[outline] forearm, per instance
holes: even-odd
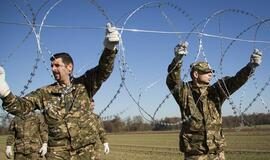
[[[100,139],[102,143],[103,144],[108,142],[106,131],[105,131],[102,120],[99,118],[98,119],[98,132]]]
[[[41,139],[43,143],[47,143],[48,141],[48,125],[46,123],[43,115],[37,115],[37,118],[39,122],[39,130]]]
[[[113,51],[105,48],[100,58],[99,63],[97,67],[98,67],[100,80],[101,80],[105,81],[109,76],[112,73],[114,65],[114,61],[116,56],[117,50],[115,50]]]
[[[168,67],[168,73],[166,81],[166,83],[168,87],[171,91],[177,86],[179,86],[181,82],[180,75],[182,63],[182,61],[178,62],[174,59],[173,59],[171,63]]]
[[[15,137],[13,133],[9,133],[11,134],[7,137],[6,143],[6,146],[12,146],[15,142]]]
[[[3,103],[2,105],[5,110],[10,113],[14,115],[18,115],[19,116],[27,114],[31,111],[35,109],[33,104],[29,101],[26,99],[15,96],[11,91],[6,97],[2,98]]]
[[[48,129],[44,129],[42,130],[41,131],[40,136],[43,143],[47,143],[48,141]]]
[[[116,56],[117,50],[111,51],[113,50],[104,49],[103,53],[100,58],[99,63],[97,66],[89,70],[83,75],[76,79],[78,82],[79,83],[84,83],[84,84],[89,92],[89,96],[92,97],[95,95],[95,94],[99,89],[104,81],[109,77],[112,72],[114,64],[114,60]]]
[[[101,139],[102,144],[107,143],[108,143],[108,140],[107,135],[104,129],[103,131],[99,133],[100,141]]]
[[[242,86],[246,83],[249,78],[254,72],[255,71],[253,67],[248,64],[239,71],[237,72],[235,76],[231,77],[226,77],[222,79],[223,82],[221,83],[222,89],[229,92],[228,94],[230,95],[232,94]]]
[[[42,144],[43,143],[48,143],[48,132],[47,135],[41,135]]]
[[[48,141],[48,129],[42,128],[41,127],[40,136],[43,143],[47,143]]]

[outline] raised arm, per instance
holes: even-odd
[[[10,113],[17,116],[21,116],[26,115],[36,109],[40,109],[43,107],[42,104],[42,94],[40,90],[36,90],[38,91],[34,91],[24,97],[19,97],[12,94],[14,93],[10,92],[6,97],[2,98],[3,103],[2,105],[5,110]]]
[[[42,95],[40,91],[35,91],[31,93],[24,97],[18,97],[14,95],[13,94],[10,90],[8,85],[6,81],[5,80],[5,70],[0,65],[0,98],[2,99],[3,103],[2,105],[5,110],[14,115],[18,115],[19,116],[27,114],[33,110],[41,108],[42,105],[41,104],[42,99],[41,97]]]
[[[171,63],[168,67],[168,73],[166,81],[166,83],[168,87],[174,96],[176,95],[179,90],[180,84],[181,86],[183,82],[182,81],[180,78],[180,77],[182,62],[183,57],[187,54],[187,51],[188,43],[186,42],[182,43],[179,43],[174,49],[175,56]]]
[[[257,66],[259,66],[261,62],[262,54],[258,49],[255,49],[253,53],[251,54],[250,61],[248,64],[239,71],[237,72],[235,76],[229,77],[225,77],[220,80],[214,84],[217,87],[215,88],[219,88],[222,99],[224,100],[233,93],[246,83],[249,78],[254,72]]]
[[[115,57],[117,52],[116,46],[119,42],[120,41],[120,37],[118,32],[115,27],[113,27],[109,24],[107,24],[106,35],[105,34],[104,46],[104,50],[100,58],[98,65],[92,69],[87,71],[85,74],[78,78],[79,81],[83,81],[83,82],[88,90],[90,97],[93,97],[94,95],[101,86],[104,81],[108,79],[113,70]]]

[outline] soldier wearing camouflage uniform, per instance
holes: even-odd
[[[12,150],[11,148],[14,144],[14,159],[17,160],[42,160],[45,155],[47,152],[48,132],[48,128],[46,124],[42,115],[34,114],[36,113],[31,112],[31,113],[25,116],[21,117],[15,116],[13,120],[11,122],[9,130],[10,135],[8,136],[6,144],[6,154],[7,158],[11,159],[12,155]]]
[[[261,61],[261,52],[257,49],[251,54],[250,62],[235,75],[236,76],[222,78],[212,85],[209,84],[213,75],[213,71],[207,62],[196,62],[192,64],[190,73],[192,81],[188,82],[184,82],[180,78],[180,74],[183,56],[187,54],[187,48],[188,44],[186,43],[178,44],[175,48],[175,57],[168,68],[167,85],[174,97],[181,110],[181,115],[183,122],[179,137],[180,152],[184,152],[185,160],[225,160],[224,151],[225,141],[222,129],[222,121],[221,108],[224,101],[247,81],[250,75],[254,72],[256,67],[260,65]]]
[[[98,135],[100,140],[104,147],[104,152],[105,154],[109,154],[110,148],[109,150],[109,145],[105,129],[104,128],[103,123],[99,115],[98,115],[94,113],[96,117],[95,119],[96,121],[95,123],[99,126],[96,128],[99,128]],[[96,154],[96,156],[95,154],[96,160],[100,160],[101,158],[101,154],[100,156],[101,151],[100,146],[97,142],[96,145],[94,149]],[[95,104],[94,99],[91,99],[90,106],[90,111],[93,112],[94,110]]]
[[[117,51],[115,46],[119,43],[120,37],[118,31],[108,23],[106,31],[106,36],[104,42],[105,47],[100,59],[98,65],[94,68],[85,72],[85,74],[77,78],[72,77],[73,65],[73,61],[69,54],[65,53],[54,54],[51,58],[51,63],[52,71],[57,82],[32,92],[24,97],[17,97],[12,94],[5,80],[5,74],[4,69],[0,66],[0,96],[3,101],[3,105],[4,109],[13,114],[18,115],[25,114],[36,109],[42,110],[47,124],[48,124],[48,134],[49,138],[48,143],[48,152],[45,157],[49,160],[75,160],[80,159],[91,160],[95,160],[94,147],[98,137],[98,133],[99,129],[95,123],[95,115],[91,112],[89,113],[90,100],[100,88],[102,84],[110,75],[112,73],[114,61]]]

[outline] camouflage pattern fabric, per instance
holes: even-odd
[[[192,63],[190,67],[192,71],[196,71],[194,70],[204,73],[214,72],[215,71],[211,69],[209,64],[208,63],[203,61],[198,61],[200,62],[196,62]]]
[[[14,155],[14,160],[43,160],[46,158],[42,158],[39,153],[24,154],[18,153]]]
[[[225,157],[224,152],[221,152],[217,154],[209,154],[194,156],[185,156],[184,160],[225,160]]]
[[[96,143],[96,145],[94,147],[94,154],[95,160],[101,160],[101,155],[102,151],[101,148],[102,144],[98,143]]]
[[[183,82],[180,78],[180,74],[182,62],[176,62],[174,59],[168,68],[167,85],[174,97],[180,108],[182,120],[187,120],[183,122],[179,137],[180,151],[184,152],[186,156],[202,155],[207,154],[213,154],[222,152],[225,145],[226,145],[224,135],[222,129],[222,124],[221,107],[226,98],[233,93],[243,85],[248,79],[249,75],[253,73],[254,71],[251,66],[248,65],[241,69],[235,76],[231,77],[225,77],[219,80],[211,86],[207,86],[199,87],[192,82]]]
[[[109,142],[108,141],[105,129],[104,128],[103,123],[100,117],[101,116],[99,116],[95,114],[96,118],[95,121],[96,119],[96,124],[99,126],[96,128],[100,129],[98,131],[98,135],[100,140],[102,144]]]
[[[101,119],[98,115],[94,114],[96,115],[96,119],[94,120],[98,121],[95,123],[97,124],[99,129],[98,134],[99,138],[101,142],[101,145],[100,143],[96,143],[94,148],[95,160],[100,160],[101,158],[101,152],[102,144],[107,143],[108,141],[105,129],[104,128],[103,123]]]
[[[50,151],[50,147],[57,147],[64,148],[67,150],[76,150],[95,143],[98,138],[99,129],[97,124],[95,124],[95,116],[93,113],[89,113],[90,100],[100,88],[102,84],[110,75],[112,73],[114,61],[117,51],[118,50],[112,51],[105,48],[97,66],[93,69],[89,70],[82,76],[73,79],[72,85],[67,87],[61,86],[55,83],[32,92],[24,97],[20,98],[15,96],[11,93],[6,97],[2,99],[4,109],[15,115],[25,114],[36,109],[42,110],[47,124],[48,124],[49,136],[48,146]]]
[[[41,147],[43,143],[47,143],[48,139],[48,128],[46,124],[42,115],[40,115],[33,113],[31,113],[27,115],[22,117],[15,116],[13,120],[11,122],[9,129],[9,134],[10,134],[7,139],[6,146],[10,146],[14,145],[14,153],[15,159],[19,159],[18,160],[29,157],[40,157],[39,155],[37,156],[36,155]],[[37,159],[38,158],[31,158],[33,159]],[[20,157],[21,158],[16,158],[16,157]]]
[[[72,150],[74,149],[66,150],[65,148],[61,147],[53,147],[49,148],[49,152],[46,154],[46,158],[49,160],[97,160],[95,156],[97,155],[95,152],[94,147],[95,149],[95,144],[91,144],[86,146],[79,148],[81,149]]]

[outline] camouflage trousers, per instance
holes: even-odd
[[[49,150],[47,154],[46,155],[47,160],[98,160],[96,156],[98,154],[96,154],[94,149],[96,144],[93,144],[80,148],[76,150],[66,150],[65,147],[49,147]]]
[[[95,160],[101,160],[101,150],[100,143],[96,143],[94,148],[94,152]]]
[[[184,160],[225,160],[225,155],[223,150],[222,152],[221,152],[217,154],[209,154],[199,155],[195,155],[189,156],[185,155]]]
[[[14,156],[14,160],[43,160],[43,158],[39,155],[41,154],[35,153],[27,154],[15,153]]]

